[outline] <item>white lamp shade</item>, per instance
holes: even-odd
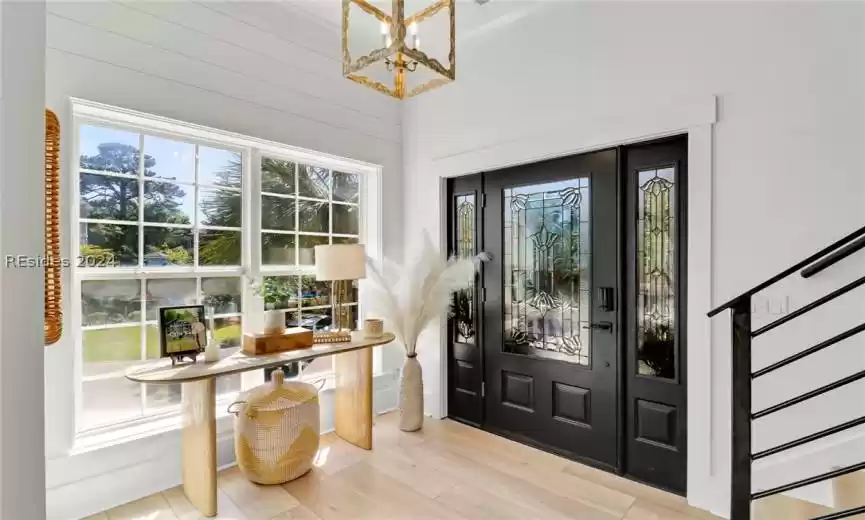
[[[332,245],[318,245],[314,246],[315,262],[315,272],[316,280],[323,281],[346,280],[355,280],[365,278],[366,272],[366,258],[364,244],[334,244]]]

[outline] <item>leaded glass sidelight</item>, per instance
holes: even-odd
[[[582,328],[590,322],[590,215],[589,206],[590,183],[588,177],[571,180],[505,189],[503,205],[504,235],[504,351],[509,352],[588,365],[591,357],[590,331]]]
[[[476,207],[474,194],[457,196],[454,200],[456,255],[462,258],[472,258],[475,254],[475,225],[476,221],[475,214]],[[474,344],[476,331],[475,327],[474,298],[475,291],[474,284],[470,287],[457,291],[454,295],[453,310],[454,342]]]
[[[637,177],[638,189],[637,214],[637,334],[638,374],[643,375],[671,379],[675,378],[676,372],[675,328],[676,323],[675,276],[676,270],[675,167],[639,171]]]

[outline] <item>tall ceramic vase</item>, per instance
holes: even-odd
[[[422,428],[424,415],[422,368],[415,353],[407,356],[401,372],[399,402],[400,416],[400,430],[405,431],[417,431]]]

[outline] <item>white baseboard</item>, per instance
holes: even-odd
[[[76,520],[179,485],[181,478],[179,430],[175,429],[136,440],[48,461],[46,498],[47,520]],[[397,405],[397,376],[389,373],[375,377],[374,383],[374,410],[378,414],[393,410]],[[220,417],[217,422],[217,465],[221,468],[233,466],[235,462],[232,417]],[[333,431],[334,391],[326,388],[320,395],[322,433]]]

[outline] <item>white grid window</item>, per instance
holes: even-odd
[[[285,311],[287,326],[301,326],[315,330],[329,330],[332,323],[332,314],[330,306],[331,283],[316,281],[310,268],[314,265],[314,245],[339,243],[359,243],[361,175],[264,156],[261,160],[261,231],[260,240],[264,279],[262,294],[266,308]],[[332,370],[332,359],[320,358],[305,369],[307,373]],[[354,310],[353,322],[357,323],[357,290],[351,303]]]
[[[314,280],[312,246],[321,243],[364,243],[367,220],[364,215],[368,174],[377,174],[377,168],[243,136],[74,99],[76,137],[72,211],[75,235],[71,255],[79,257],[74,270],[72,313],[79,358],[76,431],[101,430],[178,412],[180,386],[137,384],[123,377],[128,368],[159,357],[158,308],[166,306],[204,304],[210,330],[226,352],[239,348],[243,330],[256,331],[262,326],[265,307],[286,311],[286,324],[324,330],[330,326],[330,287]],[[241,390],[241,376],[218,378],[217,391],[224,395]],[[327,372],[333,367],[326,357],[304,371]],[[258,297],[252,293],[251,280],[274,290]]]
[[[243,262],[243,153],[239,150],[220,148],[113,127],[81,124],[78,135],[78,227],[82,365],[82,386],[79,431],[158,413],[180,404],[180,385],[148,385],[131,382],[123,376],[125,370],[141,361],[160,357],[158,310],[161,306],[204,304],[212,334],[223,348],[236,350],[240,346],[242,326]],[[237,392],[241,386],[239,375],[220,379],[219,392]]]

